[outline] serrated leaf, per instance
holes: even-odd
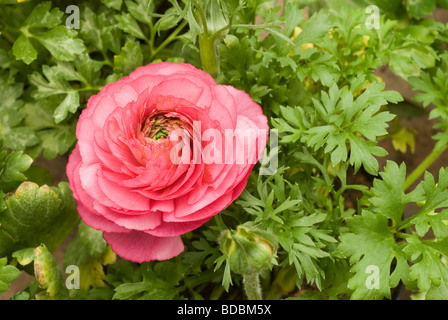
[[[130,12],[133,17],[139,21],[147,24],[151,24],[152,22],[152,18],[154,15],[154,10],[155,8],[154,1],[150,1],[142,0],[132,1],[126,0],[125,2],[129,12]]]
[[[408,244],[403,251],[408,254],[413,264],[410,268],[409,276],[411,280],[416,280],[419,290],[426,291],[430,289],[432,284],[436,287],[440,286],[442,278],[440,268],[445,269],[445,274],[448,269],[443,263],[437,253],[437,251],[430,247],[425,245],[421,240],[413,236],[409,236],[406,240]]]
[[[115,17],[118,22],[118,27],[125,32],[137,38],[142,39],[147,39],[137,22],[132,16],[131,14],[127,13],[123,13],[120,15],[115,15]]]
[[[362,215],[348,219],[348,226],[352,232],[342,234],[339,248],[346,256],[350,257],[351,270],[354,274],[350,279],[348,283],[349,288],[353,290],[351,299],[367,299],[365,300],[391,298],[391,289],[397,285],[400,279],[406,280],[407,271],[409,267],[400,250],[396,247],[393,233],[389,231],[387,217],[366,211],[363,211]],[[377,279],[378,283],[378,287],[367,285],[370,274],[369,269],[378,270]],[[391,265],[394,257],[399,265],[391,274]]]
[[[82,27],[79,31],[81,36],[89,50],[92,52],[98,51],[107,56],[107,50],[110,50],[115,53],[118,53],[120,49],[122,35],[121,31],[116,24],[111,24],[109,19],[113,19],[112,16],[109,12],[102,12],[99,14],[88,7],[85,7],[81,14],[81,23]]]
[[[435,63],[438,56],[432,47],[428,46],[421,45],[415,44],[417,45],[410,45],[407,47],[394,50],[390,55],[390,59],[389,63],[391,68],[396,74],[405,79],[407,79],[410,77],[419,77],[422,73],[422,69],[430,68],[435,66]]]
[[[165,278],[154,266],[154,269],[146,265],[147,269],[142,271],[143,275],[143,281],[131,283],[124,283],[116,287],[113,299],[122,300],[132,299],[151,300],[172,300],[177,297],[179,289],[175,287],[175,286],[179,280],[178,277],[171,277]],[[163,270],[164,264],[159,267]],[[173,266],[177,269],[177,264]],[[169,272],[169,274],[173,275],[173,272]],[[175,268],[173,271],[178,272]]]
[[[57,8],[50,10],[52,5],[51,1],[46,1],[40,3],[35,6],[33,10],[27,18],[23,24],[29,27],[45,27],[50,29],[55,27],[61,23],[63,15],[64,15],[62,11]]]
[[[24,63],[29,64],[34,61],[37,57],[37,51],[34,47],[29,39],[23,34],[21,34],[14,43],[13,46],[13,53],[17,60],[22,60]]]
[[[85,48],[86,49],[81,39],[75,38],[77,32],[64,26],[59,26],[42,34],[34,34],[33,37],[39,41],[56,59],[63,61],[70,61],[74,60],[76,56],[84,52]]]
[[[122,74],[127,75],[138,67],[143,64],[143,54],[139,43],[135,41],[129,40],[122,48],[120,54],[114,57],[114,73]]]
[[[98,259],[104,254],[106,250],[107,244],[102,235],[102,231],[94,229],[88,226],[83,222],[81,221],[78,227],[78,232],[81,242],[85,244],[87,247],[89,255],[96,259]]]
[[[406,9],[408,13],[411,17],[420,19],[427,15],[431,14],[435,9],[436,7],[436,0],[406,0],[405,3]]]
[[[94,76],[91,74],[101,68],[93,61],[83,55],[76,58],[75,65],[79,67],[75,70],[74,66],[70,63],[64,62],[58,62],[57,66],[50,67],[46,65],[42,66],[43,75],[37,72],[32,73],[29,77],[30,83],[34,85],[38,90],[33,91],[32,96],[37,100],[53,96],[59,96],[50,103],[56,103],[56,99],[58,99],[56,108],[53,112],[53,119],[57,125],[66,119],[70,113],[75,113],[78,109],[80,105],[80,97],[79,92],[70,85],[69,81],[78,81],[89,87],[93,85],[88,81],[94,81]]]
[[[41,149],[43,149],[43,154],[46,159],[50,160],[55,158],[56,156],[64,154],[73,146],[76,141],[76,122],[68,125],[63,125],[50,129],[46,130],[42,130],[37,133],[42,142],[37,146]]]
[[[328,13],[320,12],[313,15],[308,21],[303,30],[299,35],[294,41],[294,43],[297,47],[304,43],[314,43],[328,33],[329,29],[333,26],[333,23],[329,17]]]
[[[57,124],[66,119],[69,113],[75,113],[80,105],[79,98],[79,93],[76,91],[70,91],[72,92],[68,92],[68,93],[64,99],[58,106],[55,110],[53,116],[56,124]]]
[[[424,205],[419,214],[426,214],[435,210],[448,207],[448,169],[440,168],[439,173],[439,179],[437,184],[435,183],[434,178],[429,172],[425,173],[424,181],[422,182],[422,186],[425,192],[426,196],[426,200]]]
[[[6,156],[4,163],[0,163],[0,191],[6,192],[10,192],[27,178],[23,173],[29,169],[33,161],[29,156],[21,152],[17,151]]]
[[[404,163],[399,166],[393,161],[388,161],[384,172],[379,173],[382,179],[375,179],[373,183],[373,187],[371,190],[373,195],[368,201],[375,206],[375,210],[386,217],[393,220],[394,224],[401,222],[405,206],[411,201],[415,202],[421,200],[421,192],[418,190],[409,194],[404,194],[404,185],[406,177],[406,166]]]
[[[401,128],[400,130],[392,135],[392,142],[394,149],[399,151],[402,153],[406,153],[409,147],[411,153],[415,153],[415,132],[410,129],[406,128]]]
[[[44,242],[50,250],[53,250],[62,242],[72,229],[79,218],[76,209],[76,204],[66,182],[59,183],[58,187],[51,188],[47,186],[40,187],[36,184],[31,182],[24,182],[17,189],[14,194],[5,200],[6,210],[1,213],[0,218],[0,252],[3,256],[8,255],[19,249],[31,247],[35,247]]]
[[[122,5],[123,0],[101,0],[101,2],[105,4],[108,8],[112,8],[116,10],[120,10]]]
[[[365,141],[357,137],[353,136],[349,138],[351,149],[350,164],[354,166],[356,173],[362,165],[367,172],[372,175],[377,175],[378,173],[379,165],[377,160],[374,156],[384,157],[388,154],[386,150],[376,145],[376,142],[370,141]]]
[[[24,150],[28,147],[31,147],[39,143],[39,139],[35,133],[32,129],[25,126],[17,126],[12,128],[4,127],[3,133],[4,137],[4,143],[5,147],[15,150]]]

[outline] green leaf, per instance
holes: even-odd
[[[42,130],[37,133],[42,142],[38,147],[43,149],[43,154],[45,158],[49,160],[54,159],[58,155],[64,154],[73,146],[76,141],[76,122],[72,122],[71,124],[67,125],[60,126],[50,129],[46,130]]]
[[[408,146],[409,148],[411,153],[415,153],[415,132],[411,129],[403,127],[397,132],[392,135],[392,142],[394,149],[400,151],[400,152],[405,154],[407,152]]]
[[[123,46],[119,55],[115,55],[114,60],[114,73],[122,74],[127,75],[143,64],[143,54],[139,43],[135,41],[130,40]]]
[[[41,99],[53,95],[64,94],[73,90],[69,84],[64,76],[66,75],[56,66],[52,67],[45,65],[42,68],[43,75],[37,72],[33,72],[29,77],[30,83],[37,87],[38,90],[33,93],[33,97],[36,99]]]
[[[17,259],[17,262],[23,266],[25,266],[29,264],[34,261],[35,257],[34,253],[35,249],[36,248],[25,248],[27,249],[22,249],[14,252],[12,255],[13,258]]]
[[[20,270],[11,265],[7,265],[7,258],[5,257],[0,259],[0,293],[5,292],[9,290],[9,284],[14,280],[20,275]]]
[[[60,96],[53,96],[46,99],[41,99],[34,103],[26,103],[21,110],[21,112],[25,117],[24,121],[26,126],[34,130],[40,141],[38,144],[28,149],[27,152],[34,157],[36,157],[41,154],[42,150],[45,158],[49,160],[53,159],[57,156],[66,153],[73,145],[76,141],[76,135],[75,131],[76,127],[76,118],[70,120],[70,122],[65,121],[55,125],[53,118],[54,108],[60,104]]]
[[[424,204],[420,211],[407,220],[409,222],[415,225],[415,229],[418,235],[421,237],[425,236],[431,226],[435,237],[440,240],[445,239],[448,235],[448,226],[446,225],[448,210],[439,211],[448,208],[448,170],[441,168],[439,174],[439,181],[436,183],[433,176],[428,172],[425,173],[425,178],[417,188],[415,192],[420,192],[424,197],[420,199]]]
[[[131,14],[127,13],[123,13],[120,15],[115,15],[115,17],[118,22],[118,27],[125,32],[137,38],[141,39],[145,39],[147,40],[136,20],[133,18]]]
[[[38,138],[33,130],[25,126],[18,126],[11,128],[5,127],[3,131],[4,137],[4,141],[5,147],[15,150],[23,150],[29,147],[35,146],[39,142],[39,138]]]
[[[294,40],[294,44],[298,47],[305,43],[314,43],[328,33],[329,30],[334,24],[330,18],[329,14],[321,11],[312,16],[307,22],[299,36]]]
[[[88,252],[88,254],[94,258],[98,259],[104,254],[106,250],[107,244],[102,235],[102,231],[94,229],[88,226],[83,222],[81,221],[78,227],[78,232],[80,239],[82,243],[86,244]]]
[[[23,83],[9,83],[5,73],[0,73],[0,85],[2,86],[2,90],[0,93],[0,123],[2,127],[2,134],[5,147],[14,150],[23,150],[27,147],[36,145],[39,141],[38,137],[35,134],[32,129],[22,125],[23,115],[19,114],[24,102],[20,98],[23,93]]]
[[[413,263],[410,268],[409,277],[412,280],[416,280],[419,289],[423,291],[429,290],[432,286],[439,287],[445,274],[447,274],[448,268],[441,260],[438,251],[427,245],[418,238],[414,236],[410,236],[405,239],[408,243],[404,250],[404,251],[410,258]],[[444,294],[446,298],[448,292]]]
[[[70,113],[75,113],[78,109],[80,105],[80,97],[79,92],[70,85],[69,81],[79,81],[89,88],[92,87],[92,91],[96,90],[91,82],[96,82],[93,73],[101,68],[96,62],[81,54],[75,61],[76,69],[72,64],[65,62],[58,62],[57,66],[50,67],[46,65],[43,66],[43,75],[37,72],[32,73],[29,77],[30,83],[34,85],[37,89],[32,94],[36,100],[57,95],[67,95],[63,98],[58,96],[58,105],[54,111],[53,118],[57,125],[67,118]]]
[[[101,2],[105,4],[108,8],[112,8],[116,10],[120,10],[122,5],[123,0],[101,0]]]
[[[79,31],[81,36],[89,50],[89,52],[101,52],[106,59],[107,55],[107,50],[110,50],[114,53],[118,53],[120,49],[122,34],[120,30],[115,23],[111,25],[110,20],[114,19],[111,12],[100,12],[102,13],[95,12],[90,8],[86,6],[81,13],[81,23],[82,27]]]
[[[402,1],[400,0],[355,0],[354,2],[366,7],[370,5],[374,5],[378,6],[381,10],[386,12],[390,14],[395,14],[397,11],[401,6]]]
[[[133,1],[126,0],[125,2],[129,12],[130,12],[133,17],[139,21],[149,25],[152,24],[152,19],[154,16],[154,12],[155,8],[154,1],[141,0]]]
[[[23,248],[34,247],[44,242],[50,250],[55,250],[58,245],[65,239],[72,229],[79,218],[76,209],[76,204],[68,187],[68,183],[64,182],[59,183],[58,187],[39,186],[31,182],[24,182],[19,187],[14,194],[5,200],[6,210],[0,213],[0,252],[2,256],[8,255],[15,251]]]
[[[19,29],[21,33],[13,45],[13,53],[17,59],[29,64],[37,58],[37,51],[29,39],[34,39],[38,41],[58,60],[67,61],[73,60],[75,56],[84,51],[85,47],[81,39],[75,39],[77,32],[68,28],[61,24],[64,13],[58,8],[51,9],[52,3],[49,1],[38,3]]]
[[[437,6],[448,10],[448,0],[437,0]]]
[[[295,46],[295,43],[290,39],[282,33],[274,29],[266,27],[265,30],[274,36],[279,38],[284,41],[285,41],[293,46]]]
[[[436,4],[436,0],[406,0],[405,3],[406,9],[409,15],[414,18],[420,19],[430,14],[435,10]]]
[[[55,28],[42,34],[34,34],[33,37],[39,41],[56,59],[63,61],[72,61],[78,55],[82,53],[86,49],[81,39],[75,38],[77,34],[75,30],[69,29],[65,26],[59,26]]]
[[[359,170],[362,165],[367,172],[372,175],[377,175],[379,167],[378,161],[374,156],[384,157],[388,154],[386,150],[376,145],[376,142],[363,140],[357,137],[353,136],[349,138],[351,149],[350,164],[355,166],[355,173]]]
[[[21,152],[17,151],[6,156],[6,157],[3,161],[0,161],[0,191],[9,192],[18,187],[20,183],[27,179],[24,174],[30,167],[33,161],[34,160],[27,155]],[[0,159],[1,160],[1,154]],[[0,228],[1,231],[1,225]]]
[[[375,179],[373,183],[373,188],[371,189],[373,196],[368,201],[375,206],[375,210],[386,217],[393,220],[395,225],[401,221],[405,206],[411,201],[416,202],[422,199],[419,190],[408,194],[403,193],[406,176],[406,166],[404,163],[399,166],[393,161],[388,161],[384,172],[379,173],[382,179]]]
[[[51,1],[47,1],[39,3],[35,6],[33,10],[23,24],[27,26],[39,28],[44,27],[51,29],[57,26],[61,23],[63,15],[64,15],[62,11],[57,8],[54,8],[50,11],[52,5]]]
[[[434,211],[440,208],[444,208],[448,207],[448,169],[440,168],[439,173],[439,179],[437,184],[435,183],[434,178],[429,172],[425,172],[424,180],[421,184],[426,196],[426,200],[424,205],[419,214],[426,214]]]
[[[55,110],[54,113],[53,118],[54,116],[55,123],[59,123],[67,118],[68,114],[71,113],[75,113],[80,105],[79,98],[79,93],[76,91],[70,91],[72,92],[68,92],[68,93],[64,99]]]
[[[400,279],[407,280],[407,274],[409,266],[401,251],[396,246],[393,233],[388,230],[388,218],[380,214],[375,214],[368,211],[363,211],[362,215],[351,218],[347,222],[350,232],[342,235],[339,248],[344,255],[350,257],[351,271],[353,274],[348,283],[348,287],[354,291],[350,298],[356,300],[360,299],[371,300],[376,299],[391,298],[391,288],[397,286]],[[379,270],[376,279],[379,282],[377,287],[367,285],[371,274],[369,270]],[[395,257],[397,265],[392,273],[391,266]]]
[[[380,111],[381,107],[389,102],[395,103],[403,99],[398,93],[391,91],[382,91],[385,85],[381,83],[372,83],[355,101],[351,92],[345,87],[341,89],[335,84],[330,88],[328,93],[321,92],[321,100],[312,99],[317,114],[323,120],[306,131],[301,137],[301,141],[305,142],[316,151],[324,147],[325,153],[331,153],[331,159],[334,166],[349,159],[349,163],[355,167],[355,173],[362,167],[371,175],[377,175],[379,165],[375,156],[387,156],[386,150],[378,146],[377,137],[386,135],[388,124],[395,116],[386,111]]]
[[[33,46],[30,40],[23,34],[21,34],[18,39],[14,42],[13,47],[13,53],[15,57],[19,60],[22,60],[24,63],[29,64],[34,61],[37,57],[37,52],[35,48]]]
[[[172,300],[178,297],[179,288],[176,287],[178,283],[181,279],[181,275],[178,270],[178,266],[176,263],[169,261],[164,261],[152,267],[146,263],[142,265],[142,272],[143,278],[141,282],[128,283],[124,283],[116,287],[113,299],[122,300],[132,299],[145,300]]]
[[[418,44],[411,44],[401,47],[391,52],[390,57],[389,63],[392,70],[398,75],[404,79],[407,79],[414,76],[418,77],[421,75],[422,69],[430,68],[435,66],[436,60],[438,58],[437,54],[432,47]]]
[[[2,89],[0,93],[1,108],[15,108],[19,105],[17,101],[23,93],[23,83],[15,82],[17,83],[10,83],[7,78],[5,73],[0,73],[0,82]]]
[[[293,3],[289,2],[286,2],[285,5],[285,16],[284,14],[285,24],[284,28],[282,31],[287,37],[291,36],[295,28],[300,25],[300,24],[304,19],[305,18],[302,10],[300,10],[298,6]]]

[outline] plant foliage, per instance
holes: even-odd
[[[447,1],[390,1],[370,0],[286,1],[283,6],[272,0],[181,0],[101,0],[77,2],[78,16],[66,12],[68,1],[0,1],[0,292],[5,292],[21,270],[34,275],[34,279],[11,299],[244,299],[243,276],[235,272],[230,260],[219,245],[222,234],[232,229],[253,230],[256,236],[266,232],[276,245],[269,267],[260,272],[263,295],[269,299],[394,299],[405,288],[417,299],[448,299],[448,168],[441,168],[436,175],[424,170],[448,148],[448,54],[444,51],[448,41],[448,27],[428,16],[438,8],[448,9]],[[207,37],[213,37],[220,70],[215,76],[216,81],[244,90],[261,105],[278,140],[278,148],[268,148],[270,155],[278,157],[278,168],[269,175],[260,175],[260,165],[256,166],[242,195],[226,209],[202,227],[184,235],[185,252],[174,259],[136,264],[117,257],[97,231],[80,222],[68,184],[62,179],[55,184],[50,174],[39,163],[65,162],[76,141],[76,123],[89,98],[107,84],[127,75],[139,66],[161,61],[186,62],[202,68],[199,44]],[[390,139],[397,150],[415,149],[415,133],[399,124],[402,114],[426,117],[424,110],[415,115],[418,103],[428,109],[434,133],[435,151],[415,170],[390,158],[382,141]],[[80,273],[80,289],[67,288],[64,274],[52,253],[65,239],[68,243],[63,261],[65,267],[77,265]],[[377,71],[387,67],[418,93],[411,99],[404,100],[400,93],[389,90]],[[369,4],[379,7],[378,28],[369,28]],[[66,27],[77,16],[80,28]]]

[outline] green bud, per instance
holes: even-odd
[[[197,33],[199,40],[199,46],[202,66],[203,70],[213,75],[217,75],[219,72],[219,63],[217,45],[219,40],[223,38],[228,32],[231,26],[231,16],[229,13],[224,0],[204,0],[202,1],[193,1],[193,9],[195,21],[192,25],[192,29]]]
[[[228,259],[232,271],[238,274],[249,274],[258,273],[270,267],[277,248],[277,239],[273,234],[259,229],[240,225],[234,230],[225,230],[221,235],[219,242],[221,250]]]
[[[55,299],[68,299],[68,292],[66,287],[64,286],[62,273],[58,263],[51,252],[48,249],[44,243],[34,249],[34,267],[35,277],[39,285],[43,289],[47,290],[36,295],[37,300],[52,298]]]
[[[204,2],[204,10],[206,21],[208,31],[209,35],[220,37],[226,34],[229,30],[222,30],[229,25],[230,20],[226,6],[225,1],[221,0],[209,0]],[[221,30],[222,34],[218,34]]]

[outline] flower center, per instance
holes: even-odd
[[[168,137],[170,131],[177,129],[182,128],[182,121],[178,118],[173,116],[169,116],[166,114],[162,114],[158,113],[160,114],[155,114],[151,115],[146,119],[142,125],[142,131],[147,141],[156,141],[160,139],[164,139]]]

